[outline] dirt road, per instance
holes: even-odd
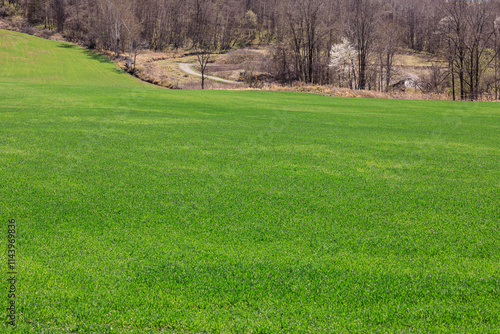
[[[189,74],[201,77],[201,73],[197,72],[190,67],[196,64],[183,63],[179,63],[179,68],[186,73]],[[211,79],[212,80],[226,83],[239,84],[239,82],[225,79],[217,77],[205,75],[206,80],[207,79]]]

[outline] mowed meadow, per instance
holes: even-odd
[[[1,310],[7,308],[7,223],[10,218],[17,221],[17,331],[24,333],[395,333],[500,333],[500,107],[498,103],[353,99],[284,92],[167,90],[146,84],[122,72],[109,60],[76,46],[0,30],[0,245]],[[2,310],[0,332],[8,332],[6,311]]]

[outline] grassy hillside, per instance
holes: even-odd
[[[87,333],[256,333],[409,332],[494,333],[500,328],[500,182],[500,109],[497,104],[485,103],[345,99],[294,93],[217,91],[168,91],[142,83],[118,71],[111,63],[82,49],[0,30],[0,231],[6,236],[8,219],[17,219],[18,272],[17,311],[19,332],[46,333],[80,332]],[[7,308],[6,237],[2,236],[0,275],[2,283],[1,309]],[[3,320],[0,332],[8,330]]]
[[[1,52],[0,65],[0,72],[3,83],[36,83],[66,85],[116,86],[124,87],[137,86],[136,80],[131,80],[130,76],[119,69],[108,59],[93,52],[68,43],[56,42],[42,39],[27,35],[0,30],[0,48]]]

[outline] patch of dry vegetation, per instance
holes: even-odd
[[[420,53],[409,51],[403,52],[394,56],[394,66],[415,67],[425,67],[432,66],[433,62],[435,62],[435,58],[431,55],[423,53]]]
[[[318,94],[327,96],[344,97],[369,98],[388,99],[422,100],[450,100],[450,96],[446,94],[422,93],[418,91],[410,91],[402,92],[398,91],[390,92],[382,92],[371,90],[353,90],[345,88],[341,88],[330,86],[307,85],[300,83],[295,83],[290,86],[282,86],[273,84],[264,86],[261,90],[276,91],[301,92]]]
[[[211,75],[231,80],[242,80],[249,75],[254,76],[259,76],[267,73],[267,64],[269,58],[267,48],[260,48],[258,49],[244,49],[234,50],[220,56],[211,64],[207,68]]]
[[[183,85],[191,81],[188,75],[181,71],[176,63],[185,61],[189,62],[193,61],[193,56],[190,56],[182,50],[172,51],[156,52],[148,50],[142,50],[137,56],[136,63],[136,67],[133,75],[142,80],[166,88],[184,88]],[[125,70],[126,68],[126,55],[122,55],[118,58],[114,59],[118,66]],[[109,58],[114,58],[112,52],[104,52]]]
[[[145,50],[138,55],[136,68],[134,75],[140,79],[166,88],[197,89],[201,89],[201,80],[199,77],[190,75],[183,72],[178,65],[180,63],[197,63],[196,55],[188,50],[178,50],[156,52]],[[207,75],[219,77],[231,80],[240,80],[240,75],[242,72],[242,68],[241,64],[235,64],[234,61],[246,64],[244,57],[241,58],[242,50],[238,50],[225,54],[214,54],[210,63],[207,68]],[[206,88],[211,89],[242,89],[241,84],[234,84],[218,82],[208,79],[206,80]],[[120,67],[125,68],[125,58],[116,62]],[[231,58],[233,53],[238,54],[238,58]],[[198,65],[192,68],[199,71]],[[112,57],[112,53],[108,55]]]

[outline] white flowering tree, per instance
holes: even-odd
[[[330,52],[330,61],[329,66],[337,72],[340,86],[347,86],[353,89],[356,81],[356,70],[357,52],[348,40],[347,38],[343,38],[341,43],[332,45]]]

